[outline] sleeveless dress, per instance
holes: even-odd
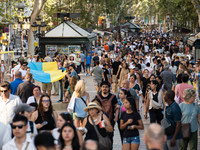
[[[98,137],[93,125],[93,123],[92,125],[89,121],[89,115],[87,118],[87,123],[85,127],[88,131],[86,134],[85,140],[90,139],[97,141],[98,141]],[[102,137],[106,137],[107,135],[105,128],[100,128],[99,126],[99,122],[98,125],[96,125],[97,128]],[[101,120],[102,122],[103,119],[103,115],[102,113]]]
[[[42,128],[38,129],[38,132],[42,130],[53,130],[55,127],[55,123],[54,119],[52,115],[53,112],[50,112],[49,110],[45,112],[44,113],[45,117],[43,122],[40,112],[38,110],[38,116],[35,122],[35,124],[41,123],[40,124],[44,122],[45,121],[49,122],[47,123],[49,124],[44,125]]]
[[[125,78],[125,75],[129,73],[129,70],[128,69],[124,70],[122,68],[119,78],[119,85],[118,83],[119,87],[122,87],[122,83]]]

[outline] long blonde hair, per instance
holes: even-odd
[[[76,85],[75,88],[75,92],[74,90],[75,97],[82,97],[84,94],[86,90],[86,85],[84,81],[83,80],[79,80]]]

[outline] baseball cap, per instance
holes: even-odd
[[[106,85],[110,87],[110,83],[107,81],[103,81],[100,86]]]
[[[34,110],[36,108],[27,104],[23,104],[25,103],[18,105],[15,109],[15,113],[19,114],[17,113],[25,111],[30,112]]]
[[[135,67],[136,66],[130,65],[129,69],[135,69]]]

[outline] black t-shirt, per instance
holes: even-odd
[[[129,114],[125,111],[121,113],[121,118],[119,118],[123,120],[123,124],[124,123],[128,121],[128,119],[133,119],[133,122],[132,123],[127,125],[124,129],[123,138],[134,137],[139,136],[139,132],[138,129],[134,129],[132,130],[128,129],[128,126],[135,125],[139,125],[138,120],[141,120],[141,117],[139,113],[138,112],[135,116],[133,112]]]
[[[112,113],[112,119],[114,119],[114,113],[115,111],[114,110],[115,106],[118,102],[116,97],[115,95],[111,101],[112,103],[112,111],[113,115]],[[99,95],[103,101],[103,99],[105,99],[109,100],[112,95],[110,92],[109,95],[107,97],[103,97],[101,93]],[[96,98],[98,98],[97,96]],[[106,113],[107,113],[107,112],[106,111]]]
[[[107,75],[109,75],[109,73],[107,69],[106,68],[102,68],[104,73],[105,81],[108,81]]]
[[[150,78],[148,78],[142,77],[141,81],[143,82],[143,89],[142,87],[143,96],[145,96],[147,86],[150,82]]]
[[[113,74],[114,75],[116,75],[118,70],[119,66],[121,63],[120,61],[117,62],[116,60],[113,64],[112,62]]]
[[[98,56],[94,56],[93,58],[94,66],[96,66],[96,61],[100,59],[99,58]]]

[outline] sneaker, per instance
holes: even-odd
[[[87,75],[90,76],[90,74]]]
[[[63,100],[59,100],[57,101],[58,103],[63,102]]]
[[[86,73],[86,76],[88,76],[88,73]]]

